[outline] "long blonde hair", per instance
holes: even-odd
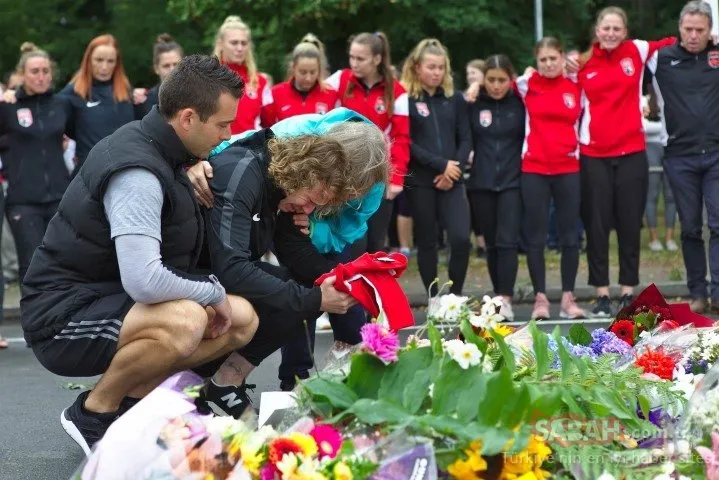
[[[326,77],[327,67],[327,60],[322,42],[314,34],[307,34],[293,49],[288,67],[287,80],[292,79],[293,70],[299,59],[304,58],[318,59],[319,75],[318,82],[321,88],[326,88],[322,81]]]
[[[441,86],[446,97],[451,97],[454,93],[453,80],[451,74],[450,58],[447,50],[437,39],[431,38],[426,38],[419,42],[410,54],[404,63],[402,70],[401,82],[407,91],[409,96],[416,99],[422,95],[422,86],[416,71],[418,65],[420,65],[425,55],[430,54],[444,57],[445,61],[445,71]]]
[[[241,30],[247,33],[250,44],[245,57],[244,64],[247,70],[249,80],[248,84],[248,88],[257,89],[259,81],[257,65],[255,60],[251,34],[251,30],[248,25],[243,22],[240,16],[230,15],[224,21],[218,30],[215,39],[215,45],[213,53],[221,62],[225,62],[222,56],[222,50],[220,43],[227,31],[231,29]]]

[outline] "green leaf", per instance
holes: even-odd
[[[383,375],[388,371],[388,367],[376,357],[368,353],[361,353],[353,356],[351,361],[350,372],[347,378],[347,386],[351,389],[361,398],[378,398],[378,393]]]
[[[372,425],[387,423],[398,424],[409,421],[412,417],[408,412],[401,407],[393,403],[380,399],[381,400],[360,399],[355,402],[349,410],[352,413],[362,422]]]
[[[598,402],[605,405],[611,409],[611,414],[616,417],[623,420],[634,420],[638,419],[635,410],[631,410],[623,399],[618,396],[614,391],[602,386],[594,386],[591,391]]]
[[[541,418],[547,418],[552,416],[559,412],[563,405],[560,388],[559,386],[548,385],[542,389],[545,393],[534,400],[532,404],[532,416],[534,420]]]
[[[437,433],[444,436],[459,438],[463,439],[468,442],[474,439],[473,432],[466,432],[467,425],[454,418],[443,416],[423,415],[425,416],[415,417],[410,424],[415,428],[433,435]]]
[[[503,411],[500,420],[500,424],[506,427],[513,428],[522,423],[528,415],[530,404],[529,390],[526,384],[522,384],[519,388],[518,392],[512,397],[507,400],[507,406]]]
[[[378,393],[378,397],[399,404],[403,404],[403,399],[405,392],[405,388],[414,380],[416,373],[428,370],[433,358],[431,348],[416,348],[408,351],[404,351],[399,354],[397,362],[393,363],[386,367],[380,383]]]
[[[302,382],[303,387],[313,396],[324,399],[336,408],[347,408],[351,406],[357,401],[358,397],[353,390],[343,383],[331,380],[324,377],[314,377]]]
[[[515,357],[513,353],[505,341],[502,335],[499,334],[492,330],[491,329],[490,333],[496,344],[502,354],[503,359],[506,366],[512,372],[514,372],[516,367]]]
[[[483,373],[479,365],[464,370],[454,361],[444,362],[434,385],[432,403],[432,412],[436,415],[447,415],[456,414],[460,421],[468,422],[473,420],[477,414],[477,405],[484,399],[488,392],[487,387],[488,375]]]
[[[432,322],[428,322],[428,329],[427,331],[433,353],[435,357],[441,357],[443,354],[442,338],[439,332]]]
[[[646,396],[640,394],[640,395],[637,396],[639,405],[644,419],[649,419],[650,406],[650,402]]]
[[[561,363],[562,379],[567,380],[570,374],[572,367],[572,361],[574,357],[570,354],[564,344],[559,326],[556,326],[554,330],[552,335],[557,345],[557,353],[559,357]]]
[[[538,329],[535,322],[531,320],[529,327],[533,340],[533,347],[536,364],[536,377],[539,381],[543,378],[549,369],[551,362],[547,345],[548,343],[548,339],[546,334]]]
[[[412,414],[416,414],[428,396],[429,387],[437,376],[442,362],[441,358],[434,358],[429,368],[422,370],[416,372],[413,378],[404,388],[402,401],[402,405]]]
[[[488,375],[488,379],[486,389],[489,393],[479,404],[477,419],[480,424],[491,426],[496,425],[503,409],[507,403],[507,399],[511,398],[515,393],[511,373],[508,368],[504,368],[499,371]]]
[[[510,429],[502,427],[489,427],[480,438],[482,441],[482,447],[481,454],[488,456],[495,455],[503,452],[507,447],[508,443],[514,436],[514,432]]]
[[[584,325],[578,323],[573,325],[569,330],[569,342],[575,345],[580,345],[587,346],[591,344],[593,339],[590,332],[586,329]]]
[[[560,387],[561,397],[562,400],[567,407],[570,413],[579,415],[586,416],[586,412],[580,406],[576,401],[574,392],[570,388],[564,387]]]
[[[468,319],[464,318],[460,323],[460,329],[466,343],[470,343],[475,344],[483,355],[486,351],[488,346],[486,341],[475,334],[472,328],[472,326]]]
[[[513,441],[509,449],[507,449],[507,453],[511,454],[520,452],[526,449],[529,443],[532,432],[532,426],[528,424],[523,424],[518,430],[514,432]]]

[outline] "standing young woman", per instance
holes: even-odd
[[[513,320],[512,301],[518,266],[518,241],[520,233],[522,206],[520,187],[520,170],[525,132],[525,109],[522,101],[512,90],[512,82],[516,75],[510,60],[504,55],[493,55],[487,59],[484,71],[484,83],[478,98],[469,108],[470,122],[473,142],[474,160],[467,183],[473,213],[484,234],[487,250],[487,263],[495,294],[503,297],[503,305],[500,312],[507,320]]]
[[[153,68],[159,79],[159,83],[149,89],[137,88],[133,91],[133,101],[135,104],[136,114],[137,118],[143,118],[158,102],[159,87],[161,83],[180,61],[184,55],[182,47],[167,33],[159,34],[153,48]]]
[[[87,47],[79,69],[71,81],[58,95],[66,99],[71,104],[73,124],[68,135],[76,141],[76,152],[77,162],[73,175],[78,171],[90,151],[95,144],[125,124],[135,120],[135,113],[132,99],[130,83],[125,73],[120,50],[116,39],[109,33],[94,38]]]
[[[550,307],[546,294],[545,253],[550,202],[554,201],[559,242],[562,254],[560,271],[562,284],[561,317],[575,319],[585,317],[585,312],[577,306],[573,295],[579,260],[579,244],[575,229],[579,220],[580,186],[578,148],[578,124],[581,111],[580,100],[580,90],[576,82],[564,77],[564,57],[561,44],[556,38],[545,37],[536,44],[535,53],[538,71],[530,70],[516,80],[516,88],[525,105],[527,118],[522,160],[521,191],[524,210],[523,218],[528,236],[527,262],[535,294],[535,301],[531,319],[549,319]]]
[[[466,64],[466,84],[467,88],[464,93],[466,98],[470,86],[474,84],[482,85],[484,77],[483,70],[485,65],[485,61],[481,59],[474,59]],[[475,236],[476,253],[479,258],[484,258],[486,255],[486,244],[481,230],[481,226],[476,222],[470,202],[470,218],[472,230]],[[474,157],[474,152],[470,152],[467,168],[471,167]],[[469,201],[469,194],[467,191],[467,197]]]
[[[367,246],[368,252],[375,252],[383,249],[392,213],[392,202],[397,195],[402,192],[409,159],[409,134],[408,101],[404,88],[395,78],[391,65],[389,41],[383,32],[361,33],[352,38],[349,51],[350,69],[344,69],[336,72],[327,79],[327,84],[337,92],[341,105],[363,115],[377,125],[389,138],[391,145],[390,159],[392,167],[389,185],[385,194],[385,199],[379,209],[368,221]]]
[[[652,42],[637,40],[627,40],[627,15],[620,7],[608,7],[599,12],[595,29],[596,42],[580,61],[582,67],[578,74],[585,112],[581,121],[580,142],[582,215],[587,235],[587,255],[589,266],[589,284],[596,287],[597,301],[592,313],[598,317],[609,317],[613,314],[609,294],[609,236],[612,228],[616,229],[619,248],[619,283],[621,287],[620,308],[630,304],[633,298],[633,287],[639,283],[640,234],[647,196],[648,166],[640,103],[645,65],[647,60],[657,49],[675,43],[674,37]]]
[[[231,126],[231,133],[236,134],[259,128],[261,124],[261,113],[263,107],[272,103],[271,91],[265,76],[259,73],[254,56],[250,28],[243,22],[239,16],[228,16],[217,32],[215,42],[214,54],[220,61],[231,69],[245,81],[244,93],[239,103],[236,119]]]
[[[461,93],[454,91],[448,52],[437,39],[424,39],[417,45],[404,64],[402,75],[402,83],[408,93],[411,140],[409,171],[406,193],[412,211],[417,213],[413,216],[414,234],[419,270],[425,289],[429,290],[437,275],[438,252],[438,231],[441,223],[445,229],[451,251],[448,272],[451,283],[450,292],[461,296],[469,261],[470,243],[469,211],[462,175],[472,147],[467,105]],[[435,296],[438,290],[435,283],[430,295]]]
[[[8,187],[5,208],[0,211],[6,210],[17,250],[20,281],[24,278],[35,249],[40,245],[49,222],[56,212],[59,203],[70,181],[70,176],[64,161],[63,137],[67,127],[71,122],[72,112],[69,103],[52,92],[52,65],[48,54],[28,42],[21,47],[22,54],[17,66],[17,72],[23,76],[22,85],[15,91],[13,103],[0,103],[0,135],[4,136],[6,148],[2,153],[3,172],[7,179]],[[2,303],[2,291],[0,291],[0,306]]]
[[[318,40],[313,36],[306,36],[294,49],[291,56],[290,72],[288,80],[277,85],[272,88],[272,103],[264,106],[262,110],[262,117],[264,126],[271,126],[280,121],[297,115],[313,113],[324,114],[335,108],[338,100],[337,92],[323,83],[321,75],[325,69],[326,61]]]

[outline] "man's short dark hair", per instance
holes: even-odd
[[[224,65],[214,56],[200,55],[195,54],[184,57],[161,84],[159,91],[159,111],[167,119],[171,119],[182,109],[191,108],[196,111],[202,122],[206,122],[218,109],[218,99],[222,93],[228,93],[239,100],[243,93],[244,83],[240,77]]]

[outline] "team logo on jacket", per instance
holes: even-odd
[[[430,115],[430,111],[426,103],[422,102],[417,102],[416,104],[416,108],[419,115],[423,117],[427,117]]]
[[[386,107],[383,98],[377,98],[374,108],[377,114],[384,114],[386,111]]]
[[[708,54],[708,64],[711,68],[715,68],[713,69],[719,68],[719,50],[713,50],[715,51],[710,51]]]
[[[17,117],[19,125],[25,127],[30,127],[33,123],[33,118],[31,110],[27,108],[22,108],[17,110]]]
[[[623,71],[627,76],[633,76],[635,72],[635,69],[634,64],[631,58],[627,57],[620,61],[620,64]]]
[[[328,108],[327,104],[319,102],[317,102],[315,108],[315,112],[318,114],[325,114],[328,112]]]
[[[572,109],[576,106],[575,98],[574,94],[570,93],[564,93],[563,96],[563,100],[566,107],[570,109]]]
[[[256,99],[257,97],[257,90],[253,88],[247,88],[245,91],[245,95],[251,99]]]
[[[479,122],[482,127],[489,127],[492,123],[492,112],[489,110],[482,110],[479,114]]]

